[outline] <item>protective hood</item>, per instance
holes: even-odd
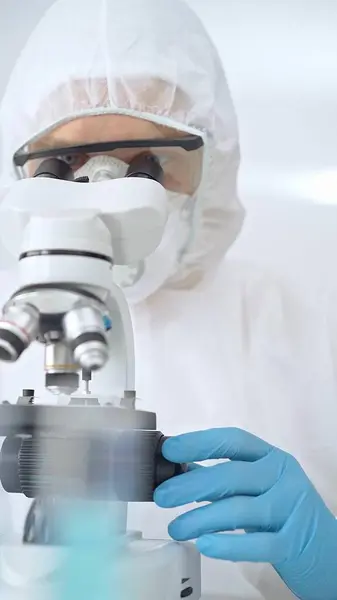
[[[187,132],[199,133],[204,137],[205,149],[202,182],[195,199],[189,243],[182,254],[177,275],[167,283],[171,287],[192,287],[201,279],[206,270],[217,262],[235,239],[242,225],[243,211],[236,194],[236,182],[239,159],[237,126],[233,106],[220,59],[214,46],[196,14],[181,0],[62,0],[58,0],[39,23],[21,54],[12,73],[0,110],[1,158],[1,186],[3,192],[17,177],[12,161],[13,155],[21,146],[58,125],[80,116],[106,114],[124,114],[143,118]]]

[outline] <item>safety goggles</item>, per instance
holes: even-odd
[[[163,185],[167,190],[184,194],[193,195],[199,187],[203,168],[204,142],[199,135],[187,135],[186,136],[169,139],[149,139],[91,143],[73,146],[41,149],[30,151],[29,144],[18,150],[14,155],[13,159],[15,166],[19,168],[21,177],[32,177],[43,161],[50,158],[57,158],[66,162],[74,172],[81,168],[91,158],[98,155],[106,155],[114,157],[129,165],[139,156],[143,154],[150,154],[156,157],[163,170]]]

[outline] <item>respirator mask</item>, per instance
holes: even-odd
[[[179,268],[180,258],[188,242],[191,230],[191,220],[193,197],[186,195],[167,191],[168,211],[168,218],[163,238],[156,250],[145,259],[133,264],[123,266],[115,265],[113,269],[113,281],[122,288],[127,299],[132,305],[143,301],[162,287],[168,279],[174,275]],[[88,178],[90,183],[97,183],[113,179],[122,178],[126,175],[129,165],[117,158],[106,155],[99,155],[91,158],[80,168],[74,174],[76,179],[84,177]],[[99,195],[99,186],[96,191]]]

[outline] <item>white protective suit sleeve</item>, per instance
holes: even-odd
[[[205,269],[216,263],[235,239],[242,226],[243,210],[237,198],[236,181],[239,156],[236,120],[222,65],[216,49],[198,18],[190,8],[181,0],[58,0],[41,20],[20,56],[10,79],[0,110],[0,134],[3,163],[1,169],[2,194],[16,177],[12,161],[13,153],[25,144],[58,125],[80,116],[118,113],[140,117],[187,132],[199,133],[204,137],[206,146],[202,181],[195,204],[192,235],[174,282],[175,286],[190,287],[202,278]]]

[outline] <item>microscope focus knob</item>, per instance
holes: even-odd
[[[142,430],[138,431],[125,431],[120,437],[115,447],[115,455],[119,458],[115,461],[113,481],[119,500],[127,502],[152,502],[155,489],[162,483],[171,478],[187,471],[187,465],[173,463],[164,458],[162,451],[163,444],[167,438],[161,431]]]
[[[163,444],[167,438],[160,431],[150,430],[126,430],[110,433],[107,439],[103,437],[89,440],[85,438],[44,437],[34,436],[27,437],[9,436],[4,441],[0,455],[0,480],[5,490],[10,493],[22,493],[30,498],[73,495],[100,500],[117,500],[125,502],[152,502],[155,489],[164,481],[187,471],[187,465],[173,463],[164,458],[162,451]]]

